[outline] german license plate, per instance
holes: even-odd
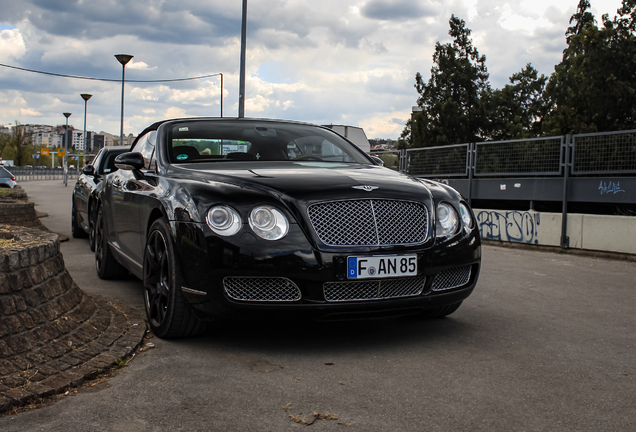
[[[371,256],[360,257],[358,256],[347,256],[348,279],[378,278],[411,276],[417,276],[417,254],[410,255]]]

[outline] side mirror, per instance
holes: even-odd
[[[371,158],[375,165],[384,166],[386,166],[385,165],[384,161],[380,158],[376,156],[370,155],[368,156]]]
[[[93,166],[91,165],[85,165],[82,170],[83,174],[91,176],[95,175],[95,171]]]
[[[142,154],[138,152],[127,152],[116,156],[115,161],[115,166],[120,169],[129,170],[139,170],[144,168],[144,160]]]

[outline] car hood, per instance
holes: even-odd
[[[430,197],[430,190],[426,185],[414,178],[379,166],[306,162],[300,163],[283,162],[269,164],[264,166],[257,164],[238,163],[226,164],[189,164],[171,168],[175,174],[205,182],[219,182],[233,184],[237,186],[257,189],[272,194],[285,196],[297,201],[318,201],[327,199],[380,198],[406,199],[428,201]]]

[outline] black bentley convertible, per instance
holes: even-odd
[[[184,337],[198,333],[203,321],[227,318],[304,318],[338,320],[418,313],[430,317],[441,317],[453,313],[475,288],[480,269],[481,251],[479,234],[470,207],[454,189],[437,182],[414,178],[377,165],[352,143],[329,129],[301,123],[265,120],[221,119],[182,119],[159,122],[142,131],[129,152],[116,156],[118,171],[108,176],[101,192],[96,222],[96,268],[100,278],[115,278],[129,271],[143,280],[146,311],[152,331],[161,338]]]

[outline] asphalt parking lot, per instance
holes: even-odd
[[[509,248],[487,246],[483,248],[483,267],[477,289],[458,311],[447,319],[428,321],[412,318],[365,322],[317,324],[222,324],[196,339],[169,341],[154,339],[155,348],[141,354],[111,380],[44,408],[0,418],[1,431],[87,431],[92,430],[125,431],[195,430],[208,431],[274,431],[311,429],[315,431],[619,431],[636,430],[636,263]],[[61,245],[66,265],[77,284],[88,293],[110,299],[113,303],[142,310],[141,284],[138,280],[102,281],[96,276],[87,240],[71,239]],[[37,209],[50,215],[41,221],[52,230],[70,236],[70,198],[74,183],[65,188],[61,181],[21,182]],[[294,422],[292,417],[312,421],[315,413],[325,415],[310,426]]]

